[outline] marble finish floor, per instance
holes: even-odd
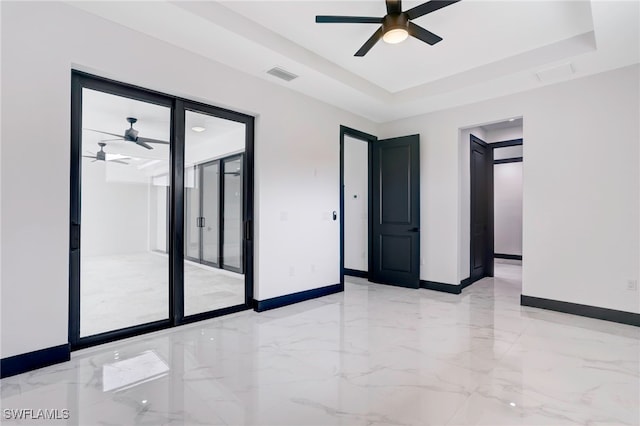
[[[351,278],[344,292],[262,313],[249,311],[76,352],[71,361],[0,381],[2,408],[69,409],[69,419],[45,422],[25,421],[21,424],[130,425],[517,425],[639,425],[640,421],[640,328],[519,306],[520,284],[517,267],[496,267],[496,278],[480,280],[459,295],[378,285]]]
[[[168,279],[169,275],[168,258],[166,254],[150,252],[136,254],[88,257],[82,260],[81,271],[81,337],[168,318]],[[244,275],[203,265],[185,260],[184,268],[185,282],[185,314],[190,315],[231,306],[244,304]]]

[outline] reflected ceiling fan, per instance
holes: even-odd
[[[154,149],[149,143],[158,144],[164,144],[168,145],[170,142],[161,140],[149,138],[141,137],[138,136],[138,130],[134,129],[133,125],[138,121],[137,118],[131,117],[127,117],[126,119],[130,124],[130,128],[125,130],[124,135],[120,135],[113,133],[92,129],[85,129],[92,131],[108,135],[117,137],[119,139],[110,139],[113,140],[122,140],[134,143],[148,149]]]
[[[432,0],[402,12],[401,0],[386,0],[387,14],[383,17],[339,16],[330,16],[320,15],[316,16],[316,23],[360,23],[383,24],[378,29],[364,44],[355,54],[354,56],[362,57],[382,38],[385,42],[393,44],[401,42],[410,35],[430,45],[433,45],[443,40],[439,36],[411,22],[412,20],[430,13],[460,1],[461,0]]]
[[[100,150],[96,153],[90,156],[86,155],[83,155],[84,158],[90,158],[94,160],[91,162],[99,161],[103,161],[113,163],[123,164],[128,165],[129,163],[122,160],[127,160],[131,157],[124,157],[116,159],[108,160],[106,158],[107,153],[103,150],[106,145],[106,142],[99,142]]]

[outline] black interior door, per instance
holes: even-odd
[[[470,172],[471,214],[470,265],[470,277],[472,282],[487,276],[493,276],[493,248],[494,244],[493,235],[493,155],[491,147],[479,138],[471,135],[470,145]]]
[[[419,178],[419,135],[401,137],[372,142],[371,170],[372,182],[372,252],[369,273],[370,281],[406,287],[419,288],[420,242],[419,205],[420,201]]]

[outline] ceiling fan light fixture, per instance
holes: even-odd
[[[409,35],[407,30],[403,28],[397,28],[387,31],[383,36],[383,41],[390,44],[396,44],[401,42],[405,40]]]
[[[402,13],[398,14],[390,14],[386,15],[382,23],[382,29],[383,33],[382,38],[386,43],[395,44],[402,42],[408,37],[409,33],[408,31],[409,21],[406,15]]]

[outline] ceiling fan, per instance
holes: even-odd
[[[92,162],[98,161],[102,161],[123,164],[128,165],[129,163],[123,160],[131,159],[128,157],[124,157],[116,159],[108,160],[106,158],[107,153],[103,150],[107,143],[99,142],[100,150],[96,153],[90,156],[86,155],[83,155],[84,158],[90,158],[94,160]]]
[[[442,40],[442,38],[410,21],[430,13],[457,2],[461,0],[432,0],[402,12],[401,0],[386,0],[387,14],[383,17],[339,16],[328,16],[320,15],[316,16],[316,23],[369,23],[382,24],[380,28],[373,34],[355,54],[354,56],[363,56],[382,38],[385,42],[393,44],[398,43],[404,40],[410,35],[430,45],[434,45]]]
[[[156,139],[141,137],[138,136],[138,130],[134,129],[133,125],[138,121],[137,118],[131,117],[127,117],[126,119],[130,124],[130,128],[125,130],[124,135],[120,135],[108,132],[98,130],[90,129],[85,129],[92,131],[117,137],[119,139],[111,139],[114,140],[122,140],[134,143],[148,149],[154,149],[149,143],[160,144],[169,144],[169,142]]]

